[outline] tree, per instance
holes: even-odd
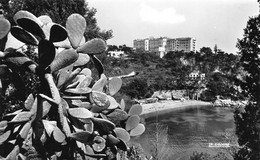
[[[209,55],[213,54],[212,49],[209,47],[203,47],[200,49],[200,53],[203,54]]]
[[[124,44],[121,50],[128,54],[132,53],[133,52],[131,47],[129,47],[125,45]]]
[[[227,76],[219,72],[217,72],[210,75],[209,74],[208,82],[206,86],[208,90],[208,91],[212,93],[214,98],[218,95],[224,98],[230,98],[233,91],[233,89],[230,81]]]
[[[147,84],[146,80],[145,80],[141,78],[135,78],[137,79],[133,79],[130,83],[125,86],[122,87],[122,92],[127,94],[128,95],[132,98],[145,98],[143,97],[147,94],[149,87],[148,88]]]
[[[117,46],[115,45],[108,45],[108,47],[107,51],[115,51],[119,50]]]
[[[260,50],[259,46],[260,42],[260,15],[256,16],[257,17],[252,17],[248,20],[246,28],[244,30],[244,35],[242,39],[238,40],[237,46],[240,51],[241,58],[240,61],[243,68],[246,73],[245,81],[241,81],[241,87],[245,93],[249,96],[249,104],[245,108],[245,112],[236,111],[234,116],[236,125],[236,133],[238,137],[238,144],[243,147],[235,154],[235,160],[245,159],[252,160],[260,159],[260,56],[259,58]]]
[[[185,51],[169,51],[171,52],[167,52],[167,54],[162,58],[170,60],[177,58],[180,58],[184,56],[186,53],[183,52]]]
[[[77,13],[83,16],[85,19],[88,27],[87,28],[84,35],[87,40],[92,39],[97,37],[101,38],[105,40],[112,38],[112,30],[105,31],[101,31],[97,24],[97,19],[96,21],[95,15],[97,11],[95,8],[90,8],[85,0],[36,0],[38,1],[32,0],[1,0],[3,4],[3,7],[8,14],[6,16],[11,23],[14,23],[12,18],[15,13],[20,10],[26,10],[32,13],[37,16],[45,15],[49,15],[54,22],[60,24],[64,26],[69,15],[74,14],[72,13]]]
[[[215,44],[214,49],[214,50],[215,55],[218,51],[218,47],[217,44]]]

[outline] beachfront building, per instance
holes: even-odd
[[[143,49],[144,51],[148,51],[153,52],[160,56],[162,58],[167,52],[172,51],[178,51],[191,52],[191,51],[195,52],[196,44],[196,39],[191,37],[181,38],[171,38],[163,37],[157,38],[149,37],[151,38],[141,39],[136,39],[133,41],[133,45],[135,49]]]

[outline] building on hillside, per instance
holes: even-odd
[[[145,46],[145,51],[149,51],[150,45],[148,38],[147,40],[146,38],[144,42]]]
[[[108,55],[115,58],[122,58],[126,56],[124,52],[125,51],[108,51]]]
[[[151,38],[143,39],[137,39],[133,41],[134,43],[134,45],[133,45],[135,49],[141,49],[145,51],[148,51],[156,53],[158,56],[162,57],[164,56],[166,51],[165,49],[167,44],[167,39],[169,38],[163,37],[157,38],[149,37]]]
[[[196,43],[196,39],[194,38],[189,37],[183,38],[170,38],[164,37],[156,38],[150,37],[152,38],[141,39],[137,39],[133,41],[134,45],[133,43],[134,48],[139,49],[143,49],[144,51],[148,51],[153,52],[157,54],[162,58],[167,52],[172,51],[180,51],[189,52],[193,51],[195,52]]]
[[[134,49],[141,49],[147,51],[150,49],[148,47],[149,41],[147,41],[144,39],[136,39],[133,41],[134,45],[133,43]],[[148,44],[145,43],[146,41],[147,43]]]
[[[205,73],[201,73],[200,71],[194,71],[190,73],[189,76],[190,80],[204,80],[205,78]]]
[[[191,52],[191,51],[195,52],[196,46],[196,40],[195,38],[187,37],[186,38],[182,38],[168,39],[166,49],[167,52],[172,51],[178,51]]]
[[[169,38],[163,37],[159,38],[150,38],[149,41],[149,51],[152,52],[156,53],[156,54],[162,58],[164,55],[166,50],[165,50],[167,42],[167,39]]]

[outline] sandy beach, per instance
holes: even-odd
[[[194,100],[187,100],[183,101],[175,100],[177,101],[169,100],[165,100],[154,103],[142,104],[143,108],[143,112],[142,112],[141,116],[145,118],[152,117],[157,115],[166,113],[170,111],[183,109],[188,107],[205,106],[212,106],[212,104],[211,102],[207,102]]]

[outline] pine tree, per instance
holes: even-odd
[[[260,15],[252,17],[248,20],[246,28],[244,30],[244,35],[242,39],[238,40],[237,46],[240,51],[241,57],[240,61],[243,68],[246,73],[245,81],[241,83],[241,87],[246,95],[247,94],[249,98],[249,102],[246,106],[244,112],[236,111],[234,116],[236,125],[236,133],[238,137],[238,142],[241,147],[235,155],[234,160],[245,160],[243,159],[251,160],[255,160],[260,159],[260,46],[259,48],[260,42]]]

